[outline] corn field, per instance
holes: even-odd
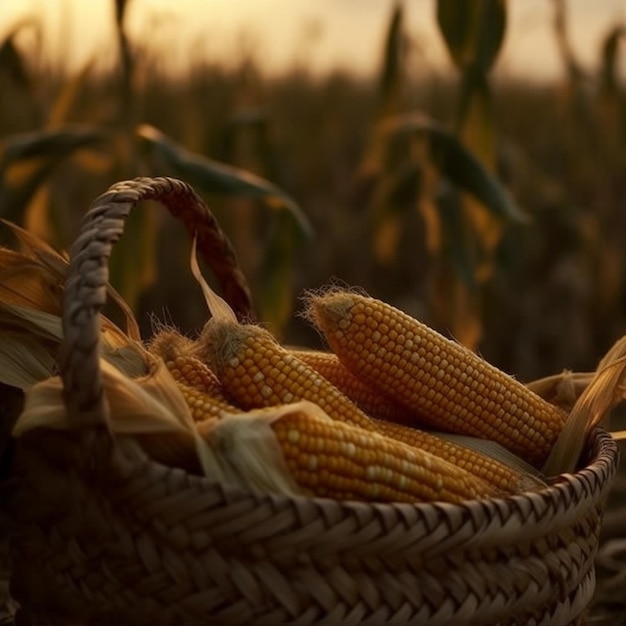
[[[71,77],[37,65],[17,44],[20,31],[34,26],[20,23],[0,44],[0,218],[19,224],[58,249],[69,249],[84,213],[94,199],[116,181],[141,176],[173,176],[189,181],[202,195],[232,242],[251,289],[256,316],[286,345],[319,348],[322,339],[304,320],[302,294],[331,282],[354,285],[452,337],[524,383],[568,370],[592,373],[602,356],[626,331],[626,90],[619,65],[625,25],[616,23],[604,37],[595,70],[582,70],[569,39],[567,1],[552,0],[554,35],[565,69],[557,84],[539,86],[492,75],[507,34],[507,0],[438,0],[432,19],[449,54],[449,73],[416,81],[409,73],[408,52],[414,36],[406,26],[403,1],[395,3],[380,54],[380,73],[370,81],[339,72],[317,78],[302,66],[281,77],[268,77],[250,55],[231,70],[208,62],[194,64],[188,77],[165,77],[159,63],[126,36],[124,20],[129,0],[115,2],[120,62],[115,74],[96,74],[88,67]],[[143,336],[149,336],[156,324],[176,324],[184,335],[196,336],[207,318],[202,294],[189,272],[190,242],[183,228],[163,212],[145,211],[132,215],[111,260],[111,281],[135,313]],[[626,605],[618,592],[625,576],[626,481],[622,471],[608,502],[595,603],[589,624],[626,624]],[[11,233],[4,228],[0,243],[9,242]],[[615,424],[624,420],[616,410]]]

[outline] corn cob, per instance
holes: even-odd
[[[221,416],[226,413],[233,413],[240,412],[239,408],[228,402],[224,395],[222,387],[218,378],[203,362],[191,355],[180,355],[171,360],[166,362],[166,366],[179,386],[179,388],[189,407],[194,421],[199,422]]]
[[[228,400],[245,409],[252,409],[287,404],[300,400],[308,400],[317,404],[333,419],[343,421],[371,431],[376,429],[372,420],[341,392],[324,378],[280,345],[267,330],[255,325],[243,325],[213,317],[205,326],[196,346],[195,354],[217,374]]]
[[[327,497],[344,500],[411,502],[441,500],[453,502],[496,495],[494,488],[480,479],[440,458],[375,432],[369,432],[349,424],[333,420],[316,405],[305,400],[296,403],[257,410],[202,424],[199,429],[216,457],[215,472],[242,486],[288,494]]]
[[[522,492],[542,485],[541,481],[532,476],[517,470],[487,455],[429,433],[397,423],[375,420],[378,431],[383,435],[442,458],[454,465],[468,472],[493,486],[494,490],[502,495]]]
[[[226,413],[239,412],[238,408],[228,402],[224,396],[220,383],[216,375],[201,361],[188,353],[193,343],[174,330],[162,330],[152,341],[149,346],[149,351],[163,359],[167,368],[178,385],[181,392],[190,409],[194,422],[201,422],[208,419],[219,417]]]
[[[311,386],[304,390],[307,383],[299,381],[315,380],[314,376],[308,379],[297,358],[299,351],[287,352],[265,331],[257,327],[241,327],[235,324],[233,332],[243,328],[250,331],[251,339],[248,347],[252,361],[239,370],[220,369],[220,377],[226,388],[233,392],[232,398],[243,408],[253,408],[286,404],[302,398],[313,401],[326,411],[330,400],[338,395],[333,385],[325,385],[316,396],[310,393]],[[431,435],[403,426],[376,420],[348,417],[352,408],[343,403],[335,408],[336,419],[364,427],[368,430],[376,430],[390,438],[448,460],[455,459],[465,463],[460,466],[494,486],[494,492],[509,493],[521,490],[525,485],[519,474],[484,456]],[[272,394],[266,389],[264,398],[259,398],[262,392],[249,386],[244,390],[240,386],[255,377],[267,384],[272,378],[271,368],[272,360],[276,368],[273,373],[274,378],[282,379],[289,389],[286,396]],[[265,359],[268,375],[261,378],[258,369]],[[254,394],[258,394],[256,401],[245,401]],[[220,345],[207,337],[215,349]],[[293,368],[298,368],[299,376],[294,372],[288,373]]]
[[[179,389],[187,404],[191,413],[192,417],[195,422],[201,422],[215,418],[219,418],[226,414],[239,413],[241,409],[226,401],[211,394],[203,392],[196,388],[183,384],[179,384]]]
[[[445,338],[423,324],[391,306],[369,297],[347,292],[332,292],[325,295],[311,297],[308,308],[308,316],[322,332],[330,346],[345,366],[366,383],[384,393],[389,393],[412,412],[416,423],[436,429],[489,439],[496,442],[536,466],[540,466],[549,453],[565,421],[565,412],[540,398],[514,379],[489,364],[468,349]]]
[[[344,366],[335,353],[312,350],[291,350],[292,354],[319,373],[348,397],[365,413],[370,417],[383,420],[400,421],[406,420],[406,409],[389,397],[368,385],[358,378]]]
[[[374,432],[366,432],[347,423],[331,423],[308,412],[297,411],[286,414],[271,424],[290,472],[296,483],[319,496],[340,499],[405,502],[444,500],[452,502],[494,495],[495,490],[472,474],[430,453]]]
[[[166,366],[177,383],[196,389],[198,391],[212,395],[217,399],[226,400],[220,381],[214,373],[206,364],[196,357],[189,355],[179,355],[172,359],[166,361]]]

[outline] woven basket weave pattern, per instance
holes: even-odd
[[[172,624],[195,623],[210,616],[218,623],[493,624],[563,624],[576,619],[593,594],[593,559],[597,545],[600,505],[615,467],[615,444],[605,433],[596,434],[597,461],[580,473],[538,493],[460,505],[435,504],[405,505],[377,505],[243,493],[142,459],[124,457],[122,448],[113,449],[106,472],[71,463],[62,468],[53,459],[80,446],[82,437],[57,435],[58,441],[32,435],[24,470],[32,473],[32,483],[21,495],[27,503],[36,498],[41,508],[32,512],[34,520],[23,519],[13,547],[20,556],[13,578],[28,580],[30,607],[34,608],[33,572],[43,581],[57,579],[59,588],[41,584],[41,609],[79,614],[96,611],[95,624],[114,618],[126,623],[133,614],[137,623]]]
[[[72,432],[27,433],[20,442],[14,473],[20,484],[13,506],[15,519],[13,593],[23,606],[18,617],[22,623],[175,625],[188,624],[411,624],[427,626],[485,624],[580,624],[595,587],[594,568],[602,506],[617,466],[617,444],[600,429],[590,438],[587,467],[542,490],[506,498],[463,503],[375,504],[248,493],[150,461],[130,440],[109,434],[107,410],[97,376],[98,316],[104,297],[108,256],[132,205],[150,194],[152,179],[139,179],[101,197],[83,223],[82,233],[73,249],[71,272],[67,285],[65,315],[66,334],[64,382]],[[154,192],[150,197],[181,207],[179,196]],[[156,188],[173,189],[179,184],[160,178]]]

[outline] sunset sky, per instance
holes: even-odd
[[[344,67],[365,76],[376,71],[380,62],[382,42],[394,0],[219,0],[132,0],[129,5],[128,26],[132,39],[144,43],[166,68],[178,71],[201,59],[230,63],[237,62],[244,52],[253,55],[269,72],[279,72],[304,64],[317,73]],[[75,71],[91,60],[103,69],[115,62],[112,0],[0,0],[0,37],[4,37],[20,20],[29,19],[41,26],[41,54],[47,63],[61,63]],[[552,3],[548,0],[509,0],[509,25],[504,50],[496,69],[498,73],[542,80],[556,79],[563,73],[552,30]],[[585,66],[592,67],[598,62],[601,40],[609,27],[626,18],[623,0],[568,0],[572,41],[578,57]],[[447,72],[450,66],[435,25],[435,0],[405,0],[408,32],[415,44],[412,61],[416,72]]]

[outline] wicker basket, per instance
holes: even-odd
[[[421,625],[520,624],[581,624],[595,588],[594,564],[603,503],[617,466],[617,447],[609,435],[596,429],[588,442],[582,469],[542,490],[506,498],[451,504],[374,504],[250,493],[155,463],[124,439],[111,434],[98,371],[99,312],[104,303],[110,247],[121,235],[124,219],[136,202],[149,197],[162,201],[194,229],[205,229],[205,257],[225,242],[206,233],[215,230],[201,202],[185,184],[169,179],[141,179],[117,185],[99,199],[84,220],[74,249],[65,292],[63,377],[70,432],[30,432],[19,441],[13,472],[18,487],[13,498],[12,593],[19,603],[18,624],[136,624],[140,625],[223,624],[410,624]],[[223,281],[233,280],[242,315],[247,307],[245,289],[232,262],[222,274]]]

